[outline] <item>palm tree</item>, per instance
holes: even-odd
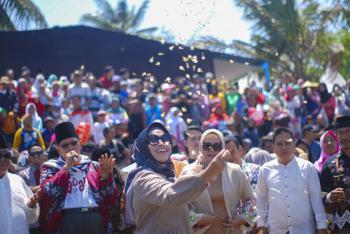
[[[149,4],[149,0],[145,0],[137,10],[134,6],[130,9],[128,5],[126,0],[119,0],[115,9],[111,5],[107,0],[95,0],[96,3],[99,10],[97,12],[84,14],[81,18],[81,22],[90,25],[103,29],[108,30],[143,36],[149,36],[159,29],[156,27],[152,27],[140,29],[140,26],[145,15]]]
[[[278,75],[284,72],[290,72],[296,77],[317,77],[322,71],[324,63],[327,61],[329,48],[321,42],[328,42],[327,33],[327,24],[333,15],[327,11],[322,9],[316,1],[312,0],[306,0],[301,4],[297,5],[296,0],[235,0],[237,6],[242,7],[244,12],[244,18],[253,23],[250,44],[240,41],[233,41],[225,46],[237,53],[247,56],[266,60],[270,63],[273,73]],[[223,49],[225,45],[219,41],[212,40],[212,38],[204,37],[200,41],[208,46],[208,48]],[[318,74],[314,74],[316,68]]]
[[[0,0],[0,30],[18,30],[32,28],[43,28],[47,27],[47,23],[44,16],[38,7],[30,0]]]

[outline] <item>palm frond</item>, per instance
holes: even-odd
[[[11,20],[12,24],[18,29],[26,29],[35,26],[40,28],[47,27],[47,23],[44,16],[38,7],[30,0],[0,0],[0,7]]]
[[[144,0],[142,4],[138,9],[136,13],[133,18],[132,23],[131,21],[131,26],[136,28],[140,26],[143,20],[148,9],[149,4],[149,0]]]

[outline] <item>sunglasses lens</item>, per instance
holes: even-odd
[[[203,143],[203,150],[208,151],[210,150],[210,144],[207,143]]]
[[[222,145],[219,143],[215,143],[217,144],[213,144],[213,149],[216,151],[220,151],[222,149]]]
[[[159,141],[160,139],[163,143],[167,142],[171,142],[172,138],[171,138],[170,134],[165,134],[160,137],[156,135],[153,134],[148,136],[148,140],[150,144],[155,145],[159,143]]]
[[[172,138],[170,134],[164,134],[162,137],[162,141],[165,142],[171,142],[172,140]]]
[[[222,144],[218,143],[212,143],[214,144],[208,143],[203,143],[203,150],[208,151],[210,151],[212,149],[215,151],[220,151],[222,148]]]

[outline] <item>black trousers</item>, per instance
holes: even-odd
[[[63,218],[62,225],[60,230],[60,234],[104,234],[106,233],[104,227],[101,215],[98,211],[88,212],[78,212],[77,210],[73,209],[71,210],[65,210],[63,213]]]

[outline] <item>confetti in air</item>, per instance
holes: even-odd
[[[171,51],[175,48],[174,47],[173,45],[169,47],[170,52]]]
[[[179,66],[179,70],[184,71],[185,71],[185,68],[183,66]]]
[[[171,77],[167,77],[165,80],[165,82],[170,83],[171,83]]]
[[[232,65],[234,62],[231,58],[229,61]]]
[[[159,52],[158,55],[159,56],[163,56],[165,54],[163,52]]]
[[[160,62],[159,61],[155,63],[156,66],[160,66]]]
[[[154,57],[152,56],[149,60],[150,63],[153,63],[154,61]]]

